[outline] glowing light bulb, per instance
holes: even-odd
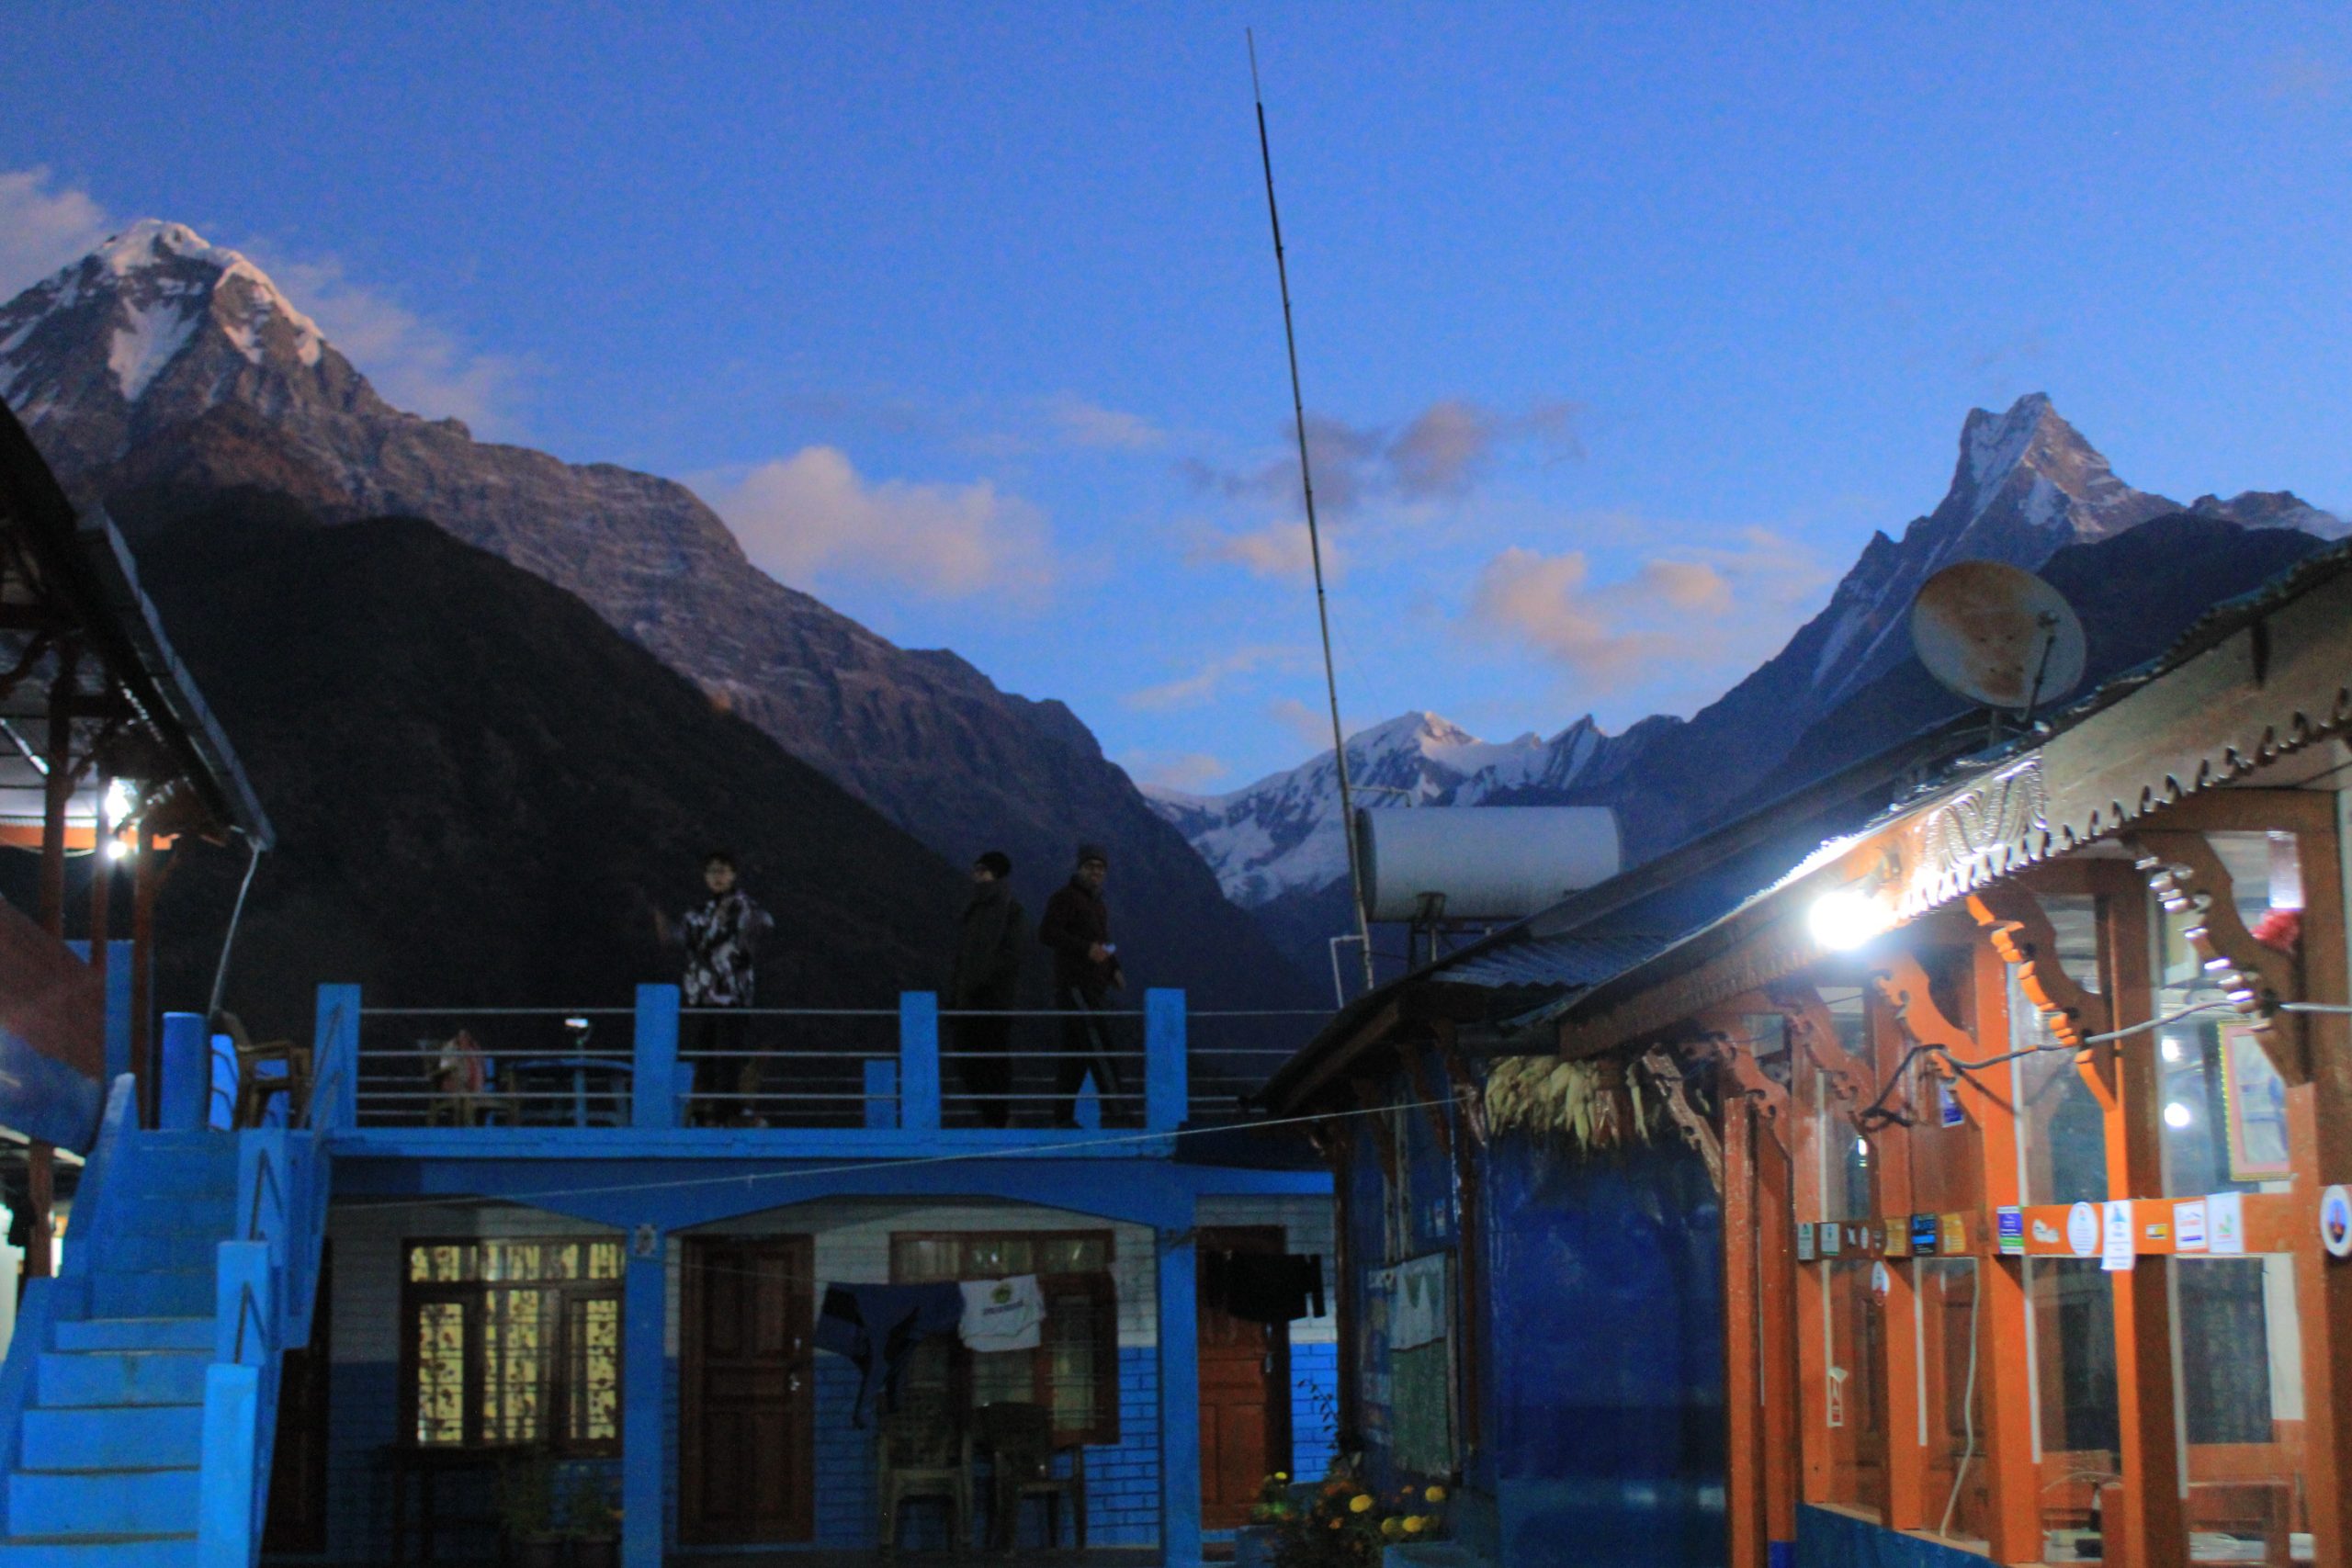
[[[1822,946],[1833,951],[1847,951],[1862,946],[1892,927],[1894,921],[1885,907],[1857,888],[1846,887],[1825,893],[1812,906],[1807,916],[1810,933]]]
[[[2185,1102],[2172,1101],[2166,1104],[2164,1111],[2164,1119],[2167,1125],[2176,1129],[2186,1128],[2191,1123],[2192,1111]]]
[[[130,815],[135,804],[134,796],[125,781],[119,778],[109,781],[105,795],[105,808],[109,822],[119,822]]]
[[[1870,1151],[1870,1147],[1866,1138],[1858,1137],[1855,1144],[1854,1152],[1857,1158],[1862,1160],[1867,1160]]]
[[[2167,1036],[2160,1038],[2160,1055],[2165,1061],[2176,1063],[2181,1061],[2183,1054],[2180,1043],[2177,1038]]]
[[[111,861],[119,861],[128,858],[132,852],[133,845],[120,838],[110,838],[107,845],[107,857]]]

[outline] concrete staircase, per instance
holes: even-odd
[[[75,1263],[47,1325],[49,1345],[32,1355],[23,1405],[7,1413],[17,1425],[6,1480],[6,1535],[0,1537],[0,1563],[10,1567],[197,1564],[207,1376],[217,1352],[217,1261],[220,1243],[232,1239],[239,1178],[237,1137],[216,1133],[135,1133],[139,1190],[105,1191],[98,1215],[79,1201],[66,1251]]]

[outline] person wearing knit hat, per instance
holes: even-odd
[[[965,1086],[977,1103],[978,1119],[986,1126],[1003,1127],[1010,1124],[1012,1107],[1011,1019],[1008,1010],[1016,1004],[1025,946],[1025,913],[1010,887],[1011,859],[1001,851],[989,850],[978,856],[971,869],[972,893],[963,911],[946,998],[949,1011],[954,1051]]]
[[[1054,953],[1054,1006],[1063,1015],[1061,1046],[1057,1066],[1056,1123],[1074,1127],[1076,1101],[1090,1068],[1105,1108],[1122,1096],[1111,1020],[1102,1016],[1110,991],[1125,985],[1102,892],[1108,872],[1108,856],[1101,844],[1081,843],[1073,876],[1049,900],[1038,932],[1041,942]]]

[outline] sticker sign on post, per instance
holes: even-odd
[[[1812,1262],[1815,1258],[1815,1224],[1810,1222],[1799,1222],[1795,1228],[1794,1245],[1797,1262]]]
[[[2203,1252],[2208,1247],[2207,1218],[2207,1202],[2202,1199],[2180,1201],[2175,1204],[2174,1218],[2176,1250],[2182,1253]]]
[[[2107,1271],[2131,1271],[2134,1267],[2135,1252],[2132,1200],[2109,1201],[2105,1206],[2102,1257],[2102,1269]]]
[[[2208,1249],[2212,1255],[2242,1256],[2245,1250],[2242,1195],[2233,1192],[2210,1195],[2206,1201],[2207,1214]]]
[[[1998,1251],[2003,1255],[2018,1256],[2025,1252],[2024,1215],[2020,1206],[2004,1205],[1996,1210]]]
[[[2326,1188],[2322,1195],[2319,1209],[2319,1224],[2323,1243],[2328,1254],[2339,1258],[2352,1257],[2352,1192],[2342,1183]]]
[[[2100,1221],[2098,1210],[2089,1201],[2077,1201],[2070,1208],[2067,1225],[2067,1239],[2070,1249],[2076,1258],[2095,1256],[2099,1250]]]

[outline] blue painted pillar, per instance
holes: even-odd
[[[164,1015],[161,1040],[161,1080],[157,1100],[159,1125],[166,1131],[198,1131],[206,1125],[206,1101],[209,1089],[209,1041],[204,1019],[196,1013],[168,1012]]]
[[[1185,1199],[1183,1226],[1159,1231],[1157,1287],[1159,1426],[1162,1499],[1161,1542],[1164,1568],[1196,1568],[1202,1562],[1202,1484],[1197,1344],[1196,1249],[1192,1232],[1192,1200]]]
[[[934,992],[905,992],[900,998],[899,1082],[899,1127],[909,1130],[937,1130],[941,1124],[941,1094],[938,1000]]]
[[[640,1226],[631,1232],[624,1285],[624,1335],[622,1421],[622,1561],[625,1568],[662,1568],[664,1490],[672,1461],[667,1448],[665,1424],[666,1363],[665,1329],[667,1233]]]
[[[637,988],[634,1018],[632,1126],[638,1129],[664,1129],[677,1126],[676,1069],[678,1063],[680,1008],[680,987],[667,984],[640,984]]]
[[[362,987],[355,984],[331,984],[319,987],[314,1026],[313,1089],[311,1119],[313,1129],[325,1134],[356,1126]]]
[[[1188,1111],[1188,1092],[1186,998],[1182,989],[1155,988],[1147,991],[1145,998],[1146,1085],[1146,1127],[1151,1131],[1174,1131],[1182,1124]]]
[[[108,942],[107,952],[105,1012],[104,1081],[109,1085],[124,1073],[130,1071],[130,1037],[133,943],[126,939]],[[68,942],[68,947],[86,963],[91,958],[91,942],[78,940]]]

